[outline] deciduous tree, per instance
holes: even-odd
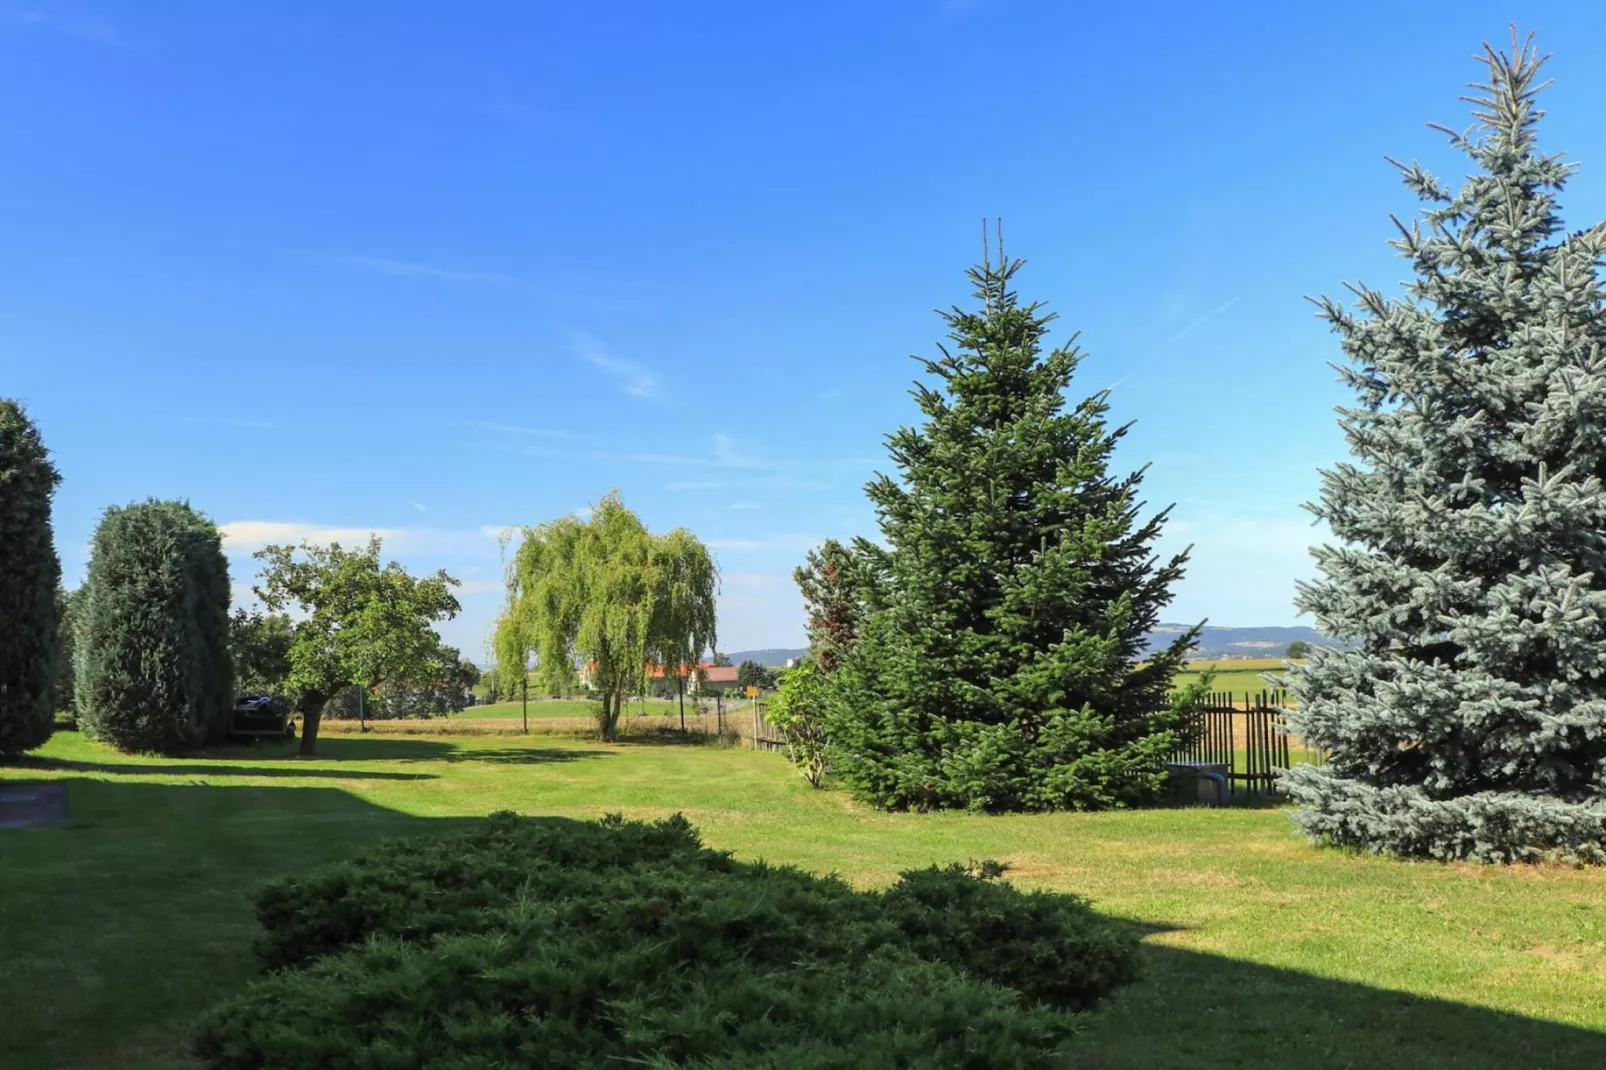
[[[786,743],[788,758],[812,787],[821,787],[829,765],[829,740],[827,728],[830,717],[829,706],[833,693],[822,669],[813,658],[806,658],[782,674],[776,694],[769,704],[767,719]]]
[[[508,570],[509,601],[496,629],[499,665],[525,665],[533,653],[537,670],[549,688],[570,677],[577,661],[588,666],[591,686],[600,701],[599,728],[604,739],[614,739],[624,697],[644,690],[648,665],[686,665],[714,643],[717,569],[705,546],[684,529],[655,537],[614,491],[600,501],[585,520],[574,515],[522,530],[520,543]]]
[[[242,608],[235,610],[230,623],[230,644],[235,667],[237,692],[242,695],[270,695],[282,698],[288,695],[291,670],[290,651],[294,641],[294,626],[288,614],[251,611]]]
[[[441,646],[431,624],[454,617],[461,608],[453,592],[459,583],[443,570],[416,578],[394,561],[381,565],[381,540],[375,537],[361,550],[347,550],[337,543],[269,546],[254,555],[265,563],[255,594],[274,612],[297,608],[299,618],[289,652],[290,671],[288,682],[302,716],[301,755],[313,756],[325,706],[344,686],[359,685],[371,691],[389,680],[407,681],[428,676]]]

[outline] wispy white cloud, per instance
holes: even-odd
[[[517,278],[501,272],[477,272],[448,269],[428,264],[371,256],[360,255],[336,258],[339,263],[399,278],[413,278],[455,283],[516,287],[523,285]]]
[[[656,397],[661,392],[661,385],[656,375],[639,362],[617,356],[609,352],[598,339],[584,332],[575,332],[570,346],[574,353],[618,382],[622,391],[628,395],[640,398]]]
[[[428,510],[427,506],[421,503],[415,501],[410,504],[414,507],[413,508],[420,512],[427,512]]]
[[[647,453],[634,453],[617,456],[604,453],[596,453],[591,456],[598,460],[622,460],[633,463],[644,464],[684,466],[706,466],[714,463],[710,458],[679,454]]]
[[[721,590],[734,593],[761,592],[795,589],[794,581],[790,573],[774,572],[726,572],[720,576]]]
[[[739,501],[728,506],[727,509],[735,511],[750,511],[762,508],[761,503],[754,501]]]
[[[74,16],[34,9],[26,9],[14,12],[11,20],[22,26],[52,31],[101,45],[127,51],[139,50],[142,46],[128,37],[106,19],[96,16]]]
[[[665,489],[670,492],[691,490],[712,489],[722,488],[723,484],[716,480],[683,480],[667,483]]]
[[[1229,310],[1241,301],[1244,295],[1240,293],[1221,305],[1191,321],[1179,331],[1162,342],[1159,348],[1165,348],[1181,340],[1197,328],[1219,315]]]
[[[717,432],[714,436],[714,444],[711,455],[715,463],[723,467],[745,469],[763,469],[771,466],[767,463],[739,452],[733,438],[724,432]]]
[[[222,524],[219,529],[228,550],[238,552],[251,552],[269,545],[309,542],[319,545],[335,543],[349,544],[363,544],[372,536],[388,542],[401,535],[400,529],[373,527],[339,527],[297,522],[245,520]]]
[[[370,537],[379,537],[386,555],[481,558],[494,551],[498,529],[489,527],[468,530],[422,527],[341,526],[291,521],[240,520],[219,525],[226,552],[237,555],[247,555],[269,545],[310,543],[316,545],[341,544],[348,547],[365,545]]]

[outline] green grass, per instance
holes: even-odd
[[[1187,663],[1187,669],[1175,676],[1174,687],[1181,688],[1196,681],[1206,669],[1211,673],[1211,692],[1231,694],[1235,700],[1241,701],[1271,690],[1275,687],[1266,678],[1282,676],[1288,664],[1283,658],[1270,659],[1234,659],[1214,661],[1195,661]]]
[[[532,719],[595,719],[599,707],[598,703],[583,699],[544,699],[528,703],[528,716]],[[520,719],[523,715],[523,706],[518,700],[468,708],[452,716],[473,719]],[[645,713],[650,716],[677,716],[680,708],[676,702],[656,699],[638,700],[629,703],[622,714],[625,719]],[[687,716],[695,714],[698,704],[689,698],[686,703]]]
[[[1295,838],[1283,812],[1247,807],[1001,817],[883,814],[857,806],[839,792],[812,792],[775,754],[674,744],[611,746],[559,738],[326,736],[319,760],[293,760],[282,744],[182,760],[126,757],[63,731],[27,766],[0,769],[0,779],[68,779],[73,817],[66,829],[0,830],[0,1067],[180,1067],[189,1025],[203,1007],[252,979],[250,893],[265,877],[345,856],[381,836],[442,830],[499,808],[591,818],[612,810],[643,818],[684,810],[714,845],[879,886],[905,867],[993,856],[1011,863],[1020,884],[1082,893],[1147,931],[1149,976],[1090,1019],[1079,1067],[1585,1067],[1606,1065],[1606,873],[1553,867],[1499,869],[1401,862],[1316,849]]]

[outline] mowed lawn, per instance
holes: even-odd
[[[347,855],[384,836],[444,831],[496,809],[591,818],[613,810],[644,819],[684,810],[714,845],[879,886],[907,867],[989,857],[1009,861],[1020,884],[1081,893],[1146,932],[1148,976],[1090,1018],[1078,1067],[1606,1067],[1606,873],[1553,866],[1502,869],[1400,862],[1315,849],[1298,840],[1277,808],[1175,809],[1089,815],[888,815],[860,807],[838,792],[812,792],[775,753],[657,743],[612,746],[550,737],[326,737],[319,760],[291,759],[282,745],[181,760],[124,757],[63,731],[28,766],[0,768],[4,780],[66,779],[71,789],[68,827],[0,832],[0,1067],[185,1067],[188,1027],[205,1006],[253,978],[251,892],[265,878]]]
[[[584,699],[542,699],[529,701],[527,708],[529,719],[579,719],[594,720],[600,709],[600,703]],[[483,719],[519,719],[525,715],[525,706],[516,700],[466,708],[452,718]],[[650,698],[633,700],[623,709],[622,720],[640,716],[660,717],[678,715],[680,707],[676,702]],[[688,697],[685,706],[688,716],[696,712],[699,703]],[[710,699],[707,704],[711,710],[714,704]]]

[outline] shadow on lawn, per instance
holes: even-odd
[[[45,758],[30,760],[26,768],[67,772],[125,775],[217,776],[224,777],[261,778],[403,780],[408,781],[438,779],[437,774],[358,770],[320,769],[301,762],[271,759],[257,765],[232,765],[221,762],[210,762],[202,758],[183,761],[142,762],[89,762],[70,759]]]
[[[1145,979],[1123,991],[1090,1019],[1090,1029],[1078,1046],[1077,1066],[1193,1070],[1198,1067],[1439,1068],[1554,1070],[1606,1066],[1606,1033],[1458,1003],[1366,986],[1199,952],[1152,944],[1147,946]]]
[[[266,879],[354,855],[385,837],[456,832],[477,819],[418,817],[381,807],[334,787],[279,785],[204,786],[69,778],[72,812],[68,827],[0,832],[8,867],[0,875],[7,906],[30,923],[0,927],[0,960],[19,966],[0,972],[0,1003],[9,1009],[0,1037],[0,1066],[180,1064],[196,1012],[258,977],[250,944],[257,933],[251,895]],[[1070,1058],[1075,1067],[1177,1070],[1223,1066],[1253,1068],[1481,1068],[1551,1070],[1606,1066],[1605,1033],[1151,943],[1145,949],[1146,975],[1088,1017]],[[398,740],[357,740],[368,758]],[[1172,927],[1139,923],[1138,930],[1152,937]],[[530,761],[523,748],[505,752]]]
[[[460,741],[376,735],[354,736],[340,734],[319,737],[317,760],[391,762],[437,761],[450,763],[465,762],[488,762],[502,764],[549,764],[582,761],[607,755],[607,751],[590,749],[524,746],[514,747],[493,747],[466,745]],[[297,760],[289,750],[287,766],[293,769]],[[486,737],[463,737],[467,739],[482,739]]]

